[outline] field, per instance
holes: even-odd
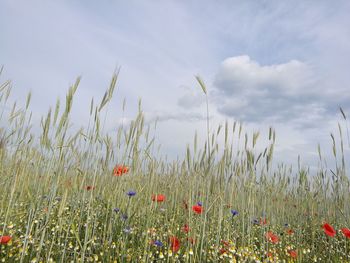
[[[266,147],[262,151],[257,149],[256,145],[261,136],[257,131],[250,138],[244,131],[240,122],[226,123],[214,129],[208,125],[208,137],[206,142],[200,142],[195,137],[191,146],[184,147],[185,155],[183,160],[169,161],[159,156],[150,128],[145,124],[141,106],[137,118],[128,126],[121,126],[116,134],[106,134],[103,129],[104,123],[104,112],[114,92],[117,79],[117,73],[100,103],[91,102],[90,120],[85,128],[78,130],[71,129],[70,113],[75,92],[79,84],[79,78],[69,90],[64,103],[58,102],[41,121],[41,133],[37,135],[31,132],[30,93],[23,108],[17,105],[9,106],[11,82],[0,83],[1,122],[6,124],[0,131],[0,262],[350,262],[350,200],[349,181],[345,167],[344,147],[348,147],[343,127],[347,120],[345,113],[336,135],[332,134],[335,167],[326,167],[319,147],[319,170],[312,175],[307,168],[272,164],[276,133],[270,129]],[[203,82],[197,77],[200,87],[206,97],[206,90]],[[241,148],[233,147],[235,141],[241,141]],[[7,114],[3,111],[7,106],[13,109]]]

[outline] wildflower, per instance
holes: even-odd
[[[222,240],[221,239],[221,243],[225,246],[228,247],[230,245],[228,241]]]
[[[174,253],[178,251],[180,247],[180,242],[177,237],[173,236],[172,236],[169,238],[172,252],[174,252]]]
[[[294,234],[294,230],[293,229],[289,229],[285,232],[289,235],[290,235]]]
[[[121,176],[122,174],[122,170],[120,169],[118,168],[120,167],[115,167],[113,171],[114,176]]]
[[[162,247],[163,245],[163,243],[161,241],[157,240],[153,242],[154,245],[158,247]]]
[[[198,205],[194,205],[193,207],[192,205],[192,210],[197,214],[201,214],[203,211],[203,207]]]
[[[295,250],[288,250],[288,254],[293,258],[297,258],[297,251]]]
[[[267,240],[274,244],[276,244],[280,241],[279,240],[278,236],[273,233],[273,232],[270,231],[266,233],[265,236]]]
[[[221,255],[229,252],[228,251],[228,250],[224,248],[221,248],[219,251],[220,256]]]
[[[334,237],[336,233],[336,232],[332,226],[327,223],[326,223],[322,225],[324,226],[323,227],[325,234],[331,237]]]
[[[231,210],[231,213],[233,217],[237,215],[238,215],[238,211],[236,210]]]
[[[117,213],[121,210],[119,208],[115,208],[112,210],[116,213]]]
[[[152,195],[152,201],[161,202],[165,201],[165,195],[159,194],[157,195]]]
[[[267,223],[267,222],[266,218],[260,218],[260,225],[263,226],[261,225],[266,225]]]
[[[128,173],[129,169],[127,166],[122,165],[119,165],[115,166],[115,167],[113,171],[114,176],[121,176],[126,173]]]
[[[13,238],[11,236],[0,236],[0,244],[6,244]]]
[[[128,219],[128,215],[126,214],[122,214],[121,217],[122,220],[125,221]]]
[[[96,189],[94,188],[96,187],[92,186],[88,185],[90,186],[86,186],[86,190],[88,191]]]
[[[197,202],[197,203],[198,206],[202,206],[203,205],[202,202]]]
[[[148,234],[155,235],[155,234],[157,230],[154,228],[149,228],[147,231]]]
[[[131,197],[136,195],[136,192],[131,190],[126,193],[129,197]]]
[[[189,226],[186,224],[182,227],[182,231],[186,233],[188,233],[190,230]]]
[[[255,218],[256,219],[253,219],[252,223],[255,225],[259,225],[259,220]]]
[[[344,236],[348,238],[350,238],[350,229],[346,228],[342,228],[341,230]]]
[[[124,233],[128,234],[131,233],[132,230],[131,227],[127,226],[127,227],[123,229]]]

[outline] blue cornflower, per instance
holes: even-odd
[[[112,210],[116,213],[117,213],[121,210],[119,208],[115,208]]]
[[[197,202],[198,207],[199,206],[202,206],[202,202]]]
[[[239,214],[237,210],[231,210],[231,213],[233,217]]]
[[[126,193],[129,197],[131,197],[136,195],[136,192],[131,190]]]
[[[161,241],[157,240],[156,241],[155,240],[153,244],[159,247],[162,247],[163,245],[163,243]]]
[[[124,230],[124,233],[128,234],[131,233],[132,230],[131,227],[127,226],[128,227],[124,228],[123,232]]]
[[[258,225],[259,225],[259,220],[257,219],[253,219],[253,224]]]
[[[285,223],[284,226],[287,227],[290,225],[287,223]]]
[[[121,217],[122,220],[126,221],[128,219],[128,215],[126,214],[122,214]]]

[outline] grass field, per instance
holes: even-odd
[[[185,156],[183,160],[167,162],[164,157],[156,157],[158,152],[149,128],[145,124],[141,108],[137,117],[128,127],[120,127],[117,133],[107,135],[103,130],[103,113],[113,94],[117,79],[117,73],[112,78],[110,87],[100,103],[91,102],[90,119],[85,128],[77,131],[71,130],[70,113],[74,96],[79,80],[69,89],[64,103],[58,102],[41,121],[42,134],[35,136],[31,130],[30,94],[24,107],[8,105],[11,83],[5,82],[0,84],[1,122],[6,124],[0,131],[0,262],[350,262],[350,212],[349,179],[345,171],[344,147],[348,147],[348,143],[343,141],[343,127],[347,120],[344,113],[337,133],[331,137],[336,167],[326,167],[319,148],[319,170],[314,174],[301,167],[288,167],[282,164],[273,165],[273,151],[275,143],[275,131],[270,129],[266,147],[261,152],[256,145],[261,136],[257,131],[251,138],[243,132],[240,123],[226,123],[216,129],[208,126],[208,137],[206,142],[199,142],[195,137],[192,146],[184,147]],[[205,84],[198,78],[199,83],[206,95]],[[241,140],[241,148],[234,147],[233,143]],[[12,109],[8,115],[3,110],[8,107]]]

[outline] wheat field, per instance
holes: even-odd
[[[0,84],[1,125],[0,132],[0,262],[350,262],[350,213],[349,178],[345,168],[344,148],[348,146],[345,135],[347,119],[343,110],[338,129],[331,136],[336,167],[327,167],[319,147],[319,170],[313,174],[307,168],[273,164],[273,158],[276,134],[272,127],[267,138],[263,138],[258,131],[249,137],[240,123],[228,121],[215,129],[209,124],[209,107],[207,107],[207,139],[200,142],[196,136],[192,145],[184,146],[184,158],[171,161],[159,155],[149,125],[145,123],[141,105],[137,117],[127,126],[120,126],[114,134],[104,132],[103,114],[115,91],[118,76],[115,72],[110,85],[99,104],[92,100],[90,107],[90,119],[85,128],[74,130],[70,118],[73,100],[80,100],[74,95],[79,85],[80,77],[70,88],[63,103],[59,99],[41,120],[39,134],[32,131],[30,103],[32,95],[28,94],[25,106],[9,105],[12,84],[9,80]],[[197,76],[199,87],[207,98],[205,83]],[[261,150],[256,147],[257,140],[266,140],[266,146]],[[241,141],[241,148],[234,147],[235,141]],[[8,115],[4,108],[10,108]]]

